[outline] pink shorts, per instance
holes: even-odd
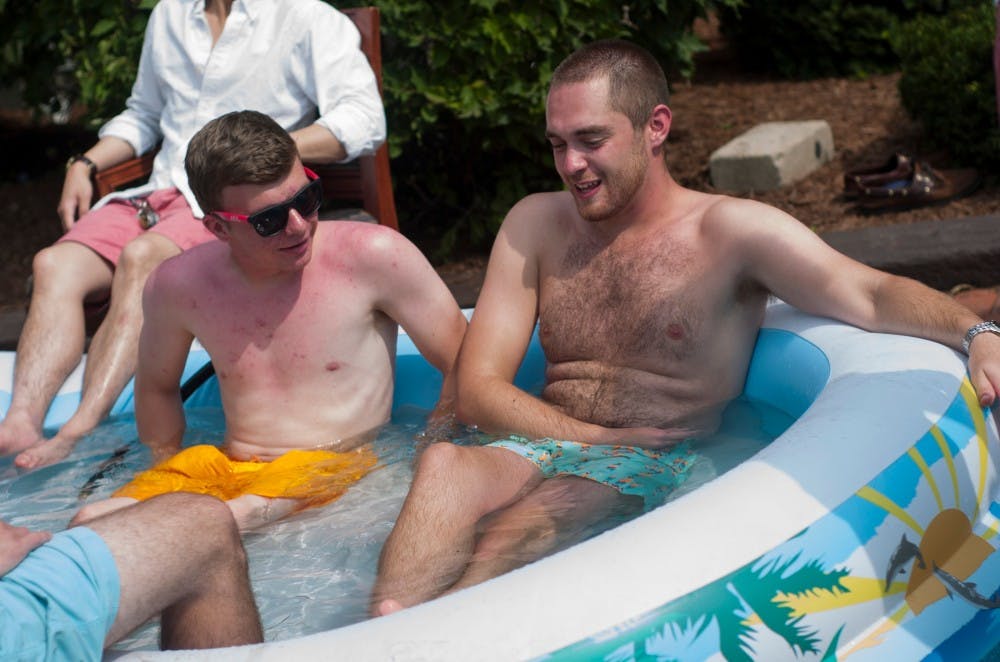
[[[193,216],[190,206],[177,188],[155,190],[147,199],[149,205],[159,216],[159,221],[147,230],[141,226],[138,217],[138,209],[142,199],[118,199],[110,201],[101,208],[84,214],[74,226],[57,241],[75,241],[88,247],[116,266],[124,246],[145,232],[157,233],[169,239],[183,251],[216,238],[204,226],[202,220]]]

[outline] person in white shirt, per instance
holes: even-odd
[[[188,186],[183,163],[188,141],[207,121],[232,110],[252,109],[267,114],[292,134],[302,161],[329,162],[348,160],[375,150],[385,139],[385,117],[375,77],[360,47],[360,36],[350,19],[319,0],[162,0],[153,8],[146,31],[138,72],[126,110],[103,126],[94,147],[70,159],[58,208],[66,233],[57,243],[37,253],[33,265],[33,291],[29,312],[18,345],[12,402],[0,427],[0,455],[18,452],[15,465],[30,469],[59,461],[106,416],[135,370],[138,336],[142,323],[141,292],[148,275],[165,259],[214,238],[201,223],[202,212]],[[85,343],[84,305],[110,297],[107,315],[90,343],[81,400],[76,412],[50,440],[41,433],[45,414],[63,381],[79,362]],[[160,144],[148,185],[108,196],[89,209],[93,191],[90,175],[151,150]]]

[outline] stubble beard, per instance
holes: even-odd
[[[618,215],[629,206],[641,186],[646,174],[647,164],[641,144],[637,141],[624,168],[612,174],[603,174],[600,194],[604,199],[582,200],[574,196],[578,212],[585,221],[593,223],[605,221]]]

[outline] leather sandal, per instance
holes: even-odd
[[[960,284],[951,289],[949,293],[956,301],[969,309],[983,319],[997,319],[1000,314],[1000,286],[977,288],[967,284]]]
[[[915,162],[912,178],[872,187],[862,187],[858,200],[858,209],[865,212],[900,211],[928,205],[940,204],[969,194],[977,188],[980,182],[980,176],[977,170],[971,168],[944,170],[937,170],[922,162]]]
[[[852,170],[845,173],[843,177],[844,187],[844,197],[848,199],[856,199],[861,193],[863,188],[868,188],[884,186],[897,181],[908,180],[913,176],[914,162],[913,157],[901,152],[897,152],[881,165]]]

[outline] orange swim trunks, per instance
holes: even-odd
[[[226,501],[248,493],[270,498],[285,498],[303,500],[303,507],[314,507],[333,501],[376,466],[377,458],[371,450],[363,448],[341,453],[322,450],[296,450],[287,452],[271,462],[231,460],[214,445],[198,445],[186,449],[149,470],[140,473],[130,482],[115,492],[112,496],[133,498],[141,501],[164,493],[187,492],[211,495]]]

